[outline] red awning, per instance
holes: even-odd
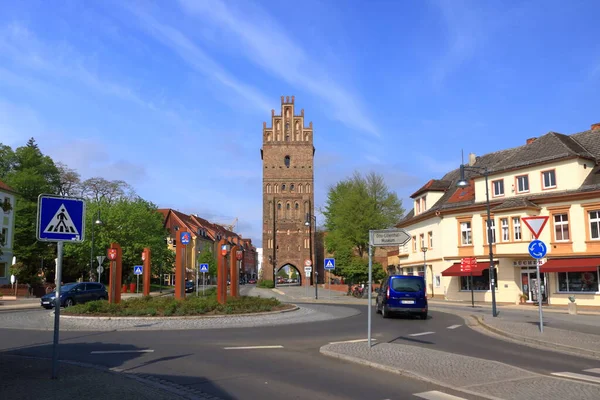
[[[592,272],[596,271],[600,265],[600,260],[599,256],[594,258],[574,258],[554,259],[550,259],[540,267],[540,272]]]
[[[471,272],[467,272],[461,271],[461,263],[454,263],[451,267],[443,271],[442,274],[444,276],[470,276]],[[472,275],[475,276],[482,276],[483,270],[489,269],[489,262],[477,262],[476,267],[472,268]]]

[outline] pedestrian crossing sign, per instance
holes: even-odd
[[[331,270],[335,269],[335,259],[333,258],[326,258],[325,261],[324,269],[327,270]]]
[[[204,263],[200,264],[200,271],[201,273],[205,273],[209,272],[209,264],[207,263]]]
[[[38,210],[37,227],[36,231],[38,240],[43,241],[58,242],[63,241],[76,242],[80,242],[84,241],[85,224],[85,200],[78,198],[71,198],[52,195],[40,195],[38,198]]]
[[[138,266],[134,266],[134,275],[142,275],[143,273],[143,266],[141,265],[136,265]]]

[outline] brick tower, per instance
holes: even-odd
[[[263,142],[261,152],[263,167],[263,279],[273,279],[278,270],[287,265],[296,269],[303,285],[311,282],[304,277],[304,261],[310,258],[309,227],[305,225],[307,214],[314,215],[314,173],[313,168],[314,164],[313,127],[311,121],[306,128],[304,124],[304,109],[301,110],[299,115],[295,115],[294,96],[287,97],[281,96],[281,114],[277,115],[272,109],[270,127],[263,121]],[[313,236],[315,230],[314,221],[311,220]],[[312,248],[314,264],[314,241]]]

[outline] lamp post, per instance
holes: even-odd
[[[102,225],[102,221],[100,219],[100,210],[98,210],[97,214],[97,218],[92,225],[91,249],[90,254],[90,270],[89,279],[91,282],[93,271],[93,264],[95,248],[94,247],[94,229],[95,225]]]
[[[423,268],[424,276],[423,274],[425,285],[426,290],[427,288],[427,277],[426,279],[427,273],[426,254],[428,250],[428,247],[422,245],[421,250],[423,253],[423,259],[424,261]],[[432,278],[432,283],[433,281],[433,276]]]
[[[496,285],[495,274],[495,268],[493,258],[492,236],[490,204],[488,182],[489,171],[487,167],[480,167],[460,165],[460,179],[457,183],[457,187],[465,187],[469,185],[465,177],[464,170],[476,172],[485,177],[486,197],[487,219],[487,231],[488,237],[487,237],[489,248],[489,266],[492,295],[492,316],[497,318],[495,289]]]
[[[311,264],[313,268],[313,277],[315,288],[315,299],[318,299],[318,274],[317,269],[313,261],[313,252],[312,245],[313,239],[312,222],[314,221],[316,229],[316,217],[310,213],[306,214],[305,226],[309,226],[309,248]]]

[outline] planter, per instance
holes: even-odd
[[[127,293],[127,286],[128,285],[124,284],[122,286],[122,293]]]
[[[136,290],[136,283],[130,283],[129,285],[129,289],[131,293],[134,293]]]

